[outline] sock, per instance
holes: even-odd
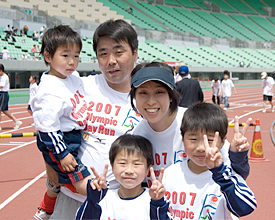
[[[57,197],[52,197],[48,196],[47,191],[44,196],[44,198],[40,204],[40,206],[43,210],[49,214],[53,213],[55,204]]]

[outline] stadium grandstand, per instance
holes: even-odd
[[[213,79],[214,75],[221,74],[226,68],[231,72],[233,79],[259,79],[262,71],[273,73],[275,66],[275,0],[269,0],[147,0],[141,1],[131,0],[6,0],[0,0],[0,35],[1,39],[0,52],[6,47],[9,52],[9,59],[1,60],[11,77],[11,88],[27,88],[30,74],[41,74],[46,68],[41,56],[37,53],[31,53],[32,45],[41,45],[41,39],[33,40],[34,31],[39,31],[42,26],[49,28],[61,24],[68,24],[82,36],[83,48],[80,55],[81,63],[78,69],[82,76],[89,74],[92,69],[99,71],[95,54],[92,48],[92,38],[94,31],[99,24],[109,19],[123,19],[132,24],[138,34],[139,40],[139,47],[138,52],[139,60],[150,61],[162,61],[173,65],[177,62],[182,62],[189,66],[193,77]],[[18,35],[7,39],[4,31],[7,24],[18,30]],[[26,24],[29,29],[27,35],[20,37],[20,32]]]

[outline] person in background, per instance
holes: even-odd
[[[10,85],[8,76],[5,72],[5,69],[3,64],[0,64],[0,110],[1,111],[12,120],[15,123],[14,128],[15,129],[19,129],[19,128],[22,124],[22,122],[16,119],[14,115],[13,114],[9,112],[8,107],[9,97],[9,93],[8,95]],[[0,123],[1,121],[1,112],[0,113]],[[0,129],[1,131],[1,126]]]
[[[180,98],[179,106],[184,107],[188,107],[192,104],[198,102],[202,102],[204,98],[202,90],[198,81],[190,77],[189,68],[186,66],[181,66],[179,69],[179,75],[180,75],[182,79],[178,82],[176,84],[176,89],[180,94],[181,95]]]
[[[224,110],[228,110],[229,108],[229,101],[228,103],[229,97],[231,97],[231,91],[233,87],[234,89],[235,94],[237,94],[237,92],[231,79],[229,79],[230,74],[229,73],[226,69],[224,72],[224,80],[222,80],[221,87],[221,103],[223,98],[224,99],[224,103],[225,105]]]
[[[213,91],[212,95],[212,99],[213,103],[216,103],[216,99],[217,100],[217,104],[220,105],[220,95],[221,85],[220,81],[217,76],[215,76],[211,83],[212,91]]]
[[[263,91],[263,111],[261,112],[265,113],[266,111],[266,106],[267,100],[268,100],[271,106],[271,112],[274,112],[274,109],[272,99],[274,94],[273,90],[274,80],[272,77],[268,76],[266,72],[262,72],[261,75]]]

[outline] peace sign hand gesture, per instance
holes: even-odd
[[[223,158],[221,153],[217,145],[217,144],[219,137],[219,132],[215,132],[215,134],[213,142],[211,146],[209,146],[208,139],[207,135],[203,135],[204,142],[205,148],[206,157],[205,160],[206,166],[210,169],[217,167],[221,165],[223,161]]]
[[[152,184],[149,190],[149,193],[152,200],[160,200],[164,195],[166,191],[163,184],[162,185],[162,181],[164,170],[164,168],[161,168],[160,173],[158,180],[156,179],[153,167],[150,167],[150,172],[152,180]]]
[[[245,138],[245,134],[252,120],[252,118],[248,118],[248,119],[245,125],[242,130],[242,132],[239,132],[239,120],[238,116],[235,116],[234,125],[234,135],[230,145],[230,151],[234,152],[238,152],[245,151],[249,150],[249,144],[246,137]]]
[[[93,190],[96,190],[96,188],[99,192],[102,189],[106,189],[107,187],[106,177],[108,169],[108,164],[105,164],[105,166],[102,174],[100,177],[99,175],[95,169],[94,167],[90,167],[95,177],[90,183],[91,186]]]

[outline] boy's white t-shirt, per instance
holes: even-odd
[[[131,133],[138,123],[142,120],[141,116],[134,111],[131,106],[130,101],[129,93],[124,93],[118,92],[109,87],[105,79],[103,74],[95,75],[96,76],[80,77],[83,81],[87,103],[88,110],[87,121],[87,127],[82,132],[82,138],[78,156],[84,165],[88,167],[88,169],[93,177],[93,172],[89,169],[92,165],[100,176],[104,169],[104,164],[109,164],[106,178],[110,185],[110,189],[118,188],[120,186],[113,175],[109,159],[109,150],[113,142],[120,136],[126,133]],[[74,194],[66,188],[62,187],[61,191],[68,196],[79,201],[83,202],[87,198],[79,194]]]
[[[10,85],[9,80],[9,78],[7,74],[3,74],[5,75],[0,76],[0,86],[4,86],[0,89],[0,91],[4,92],[8,92],[9,90]]]
[[[219,79],[216,83],[215,80],[212,80],[211,87],[213,87],[214,91],[214,96],[220,95],[220,90],[221,84]]]
[[[200,174],[196,174],[192,172],[188,167],[188,163],[186,159],[186,161],[172,165],[165,170],[164,175],[162,182],[166,189],[165,198],[170,201],[170,205],[169,210],[174,219],[209,219],[204,217],[208,216],[207,212],[211,213],[212,218],[210,219],[217,220],[231,220],[230,213],[227,207],[225,198],[223,194],[220,189],[220,187],[212,178],[212,174],[209,170],[204,172]]]
[[[225,78],[222,82],[223,96],[224,97],[230,97],[231,95],[231,90],[234,86],[233,82],[231,82],[233,81],[229,79],[225,80]]]
[[[263,79],[262,83],[263,89],[263,95],[272,96],[274,95],[273,88],[274,83],[274,79],[273,78],[269,76],[267,79]],[[269,92],[268,92],[270,89],[271,87],[271,91]]]
[[[108,190],[107,194],[106,195],[99,203],[102,209],[101,219],[103,220],[114,219],[126,219],[137,220],[150,219],[150,203],[151,199],[149,195],[149,189],[147,188],[142,194],[137,197],[133,199],[121,199],[118,194],[118,189],[116,190]]]
[[[43,132],[53,132],[61,130],[63,132],[68,132],[74,130],[80,130],[84,128],[86,122],[87,112],[87,104],[85,99],[84,94],[83,84],[80,78],[72,75],[68,76],[64,79],[59,78],[55,76],[43,73],[40,83],[38,87],[37,93],[31,102],[31,108],[33,112],[33,116],[36,130]]]
[[[35,83],[31,83],[29,87],[29,94],[30,92],[29,96],[29,100],[28,104],[30,105],[30,104],[32,100],[35,96],[37,92],[38,86],[36,82]]]

